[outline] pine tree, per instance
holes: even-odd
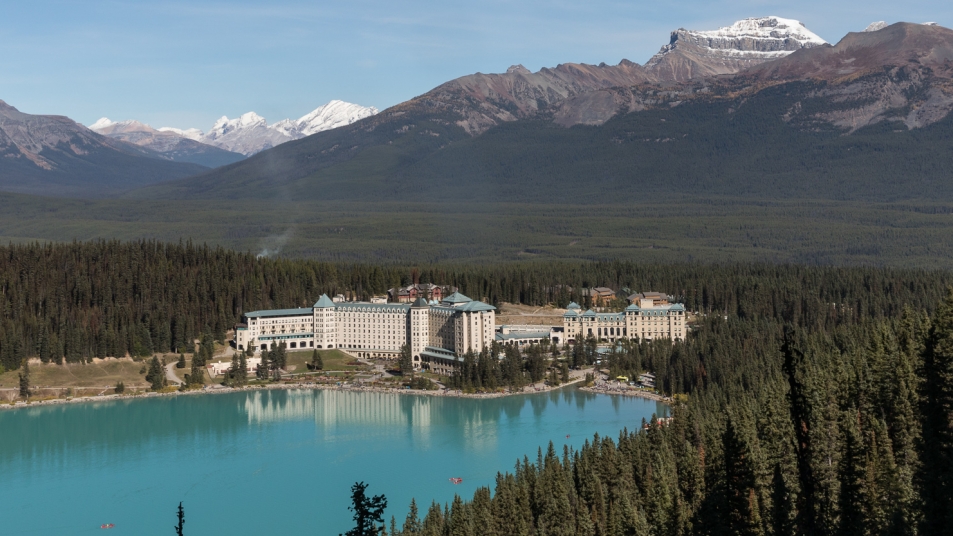
[[[411,376],[414,371],[411,349],[408,343],[401,346],[398,364],[400,371],[403,376]]]
[[[153,356],[148,368],[148,371],[146,377],[146,381],[150,383],[150,388],[154,391],[158,391],[162,389],[166,386],[166,381],[165,372],[157,356]]]
[[[368,497],[365,492],[368,486],[362,482],[357,482],[351,488],[351,496],[352,504],[348,509],[354,513],[353,517],[355,524],[354,528],[345,533],[348,536],[376,536],[380,530],[384,528],[383,513],[387,505],[387,498],[383,495]]]
[[[244,353],[240,353],[238,364],[238,368],[235,374],[234,380],[237,386],[243,386],[247,384],[248,368],[247,361]]]
[[[183,353],[180,353],[177,361],[176,368],[182,369],[186,368],[186,361],[185,357]]]
[[[22,363],[22,369],[19,375],[19,395],[21,398],[28,399],[32,394],[30,387],[30,372],[28,359],[24,359]]]
[[[320,354],[316,348],[312,353],[311,366],[311,370],[323,370],[323,360]]]
[[[953,288],[946,299],[936,311],[924,348],[922,390],[922,432],[921,451],[922,469],[920,473],[921,498],[923,502],[923,534],[946,534],[953,525]]]
[[[190,372],[187,376],[187,385],[191,387],[194,386],[204,385],[205,381],[204,374],[204,368],[195,357],[193,357]]]
[[[417,536],[421,533],[422,525],[418,517],[418,509],[415,500],[412,498],[410,505],[408,514],[403,524],[401,531],[402,535],[407,536]]]

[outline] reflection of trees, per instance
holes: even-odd
[[[234,403],[223,403],[223,398],[230,395],[213,396],[186,396],[49,406],[5,411],[0,412],[0,466],[26,457],[40,457],[55,464],[62,457],[70,456],[69,462],[78,461],[72,456],[119,456],[152,449],[156,441],[164,441],[185,436],[202,439],[232,437],[246,426],[245,417]]]
[[[310,421],[325,430],[339,426],[371,432],[391,433],[395,430],[405,430],[424,445],[429,445],[431,432],[438,428],[447,428],[447,436],[440,435],[440,440],[467,449],[490,448],[497,440],[501,420],[517,421],[527,403],[532,407],[533,418],[540,421],[549,405],[573,404],[580,410],[599,395],[570,388],[546,393],[480,399],[321,390],[266,390],[210,396],[184,396],[30,408],[0,412],[0,466],[25,457],[40,457],[55,463],[60,458],[81,451],[86,455],[123,455],[122,451],[138,452],[151,443],[185,437],[222,441],[240,433],[250,424]],[[619,411],[619,397],[611,397],[614,410]],[[666,414],[667,407],[660,404],[655,411],[660,415]]]

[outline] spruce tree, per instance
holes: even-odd
[[[247,381],[248,369],[247,361],[244,353],[240,353],[238,364],[238,368],[234,380],[237,386],[242,386],[246,385]]]
[[[400,371],[403,376],[411,376],[414,371],[411,349],[408,343],[401,346],[398,364]]]
[[[312,353],[311,366],[312,370],[323,370],[323,360],[320,354],[316,348]]]
[[[923,354],[922,403],[922,432],[921,451],[922,469],[920,473],[921,499],[923,506],[923,534],[946,534],[953,526],[953,288],[946,299],[938,308],[929,331]]]
[[[146,377],[146,381],[150,383],[150,388],[154,391],[158,391],[165,387],[166,383],[165,371],[162,366],[162,365],[157,356],[153,356],[152,360],[150,361]]]
[[[24,359],[22,363],[22,369],[19,375],[19,395],[21,398],[28,399],[32,394],[30,387],[30,372],[28,359]]]
[[[345,533],[348,536],[376,536],[380,530],[384,528],[383,513],[387,505],[387,498],[383,495],[368,497],[365,492],[368,486],[362,482],[357,482],[351,488],[351,496],[352,504],[348,509],[354,513],[353,517],[355,524],[354,528]]]
[[[180,353],[177,361],[176,368],[182,369],[186,368],[186,361],[185,357],[183,353]]]
[[[419,512],[415,500],[412,498],[407,516],[404,522],[401,530],[401,534],[407,536],[418,536],[422,529],[422,525],[419,519]]]

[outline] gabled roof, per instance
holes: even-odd
[[[335,307],[335,303],[325,294],[322,294],[317,302],[312,306],[315,308],[320,308]]]
[[[472,302],[472,299],[458,292],[455,292],[448,296],[444,298],[440,301],[443,303],[450,303],[454,304],[461,303]]]
[[[582,316],[587,317],[595,317],[596,315],[596,313],[590,309],[591,310],[587,310]]]
[[[572,310],[581,310],[581,306],[574,302],[571,302],[567,307],[567,309]]]
[[[429,305],[426,299],[422,297],[417,298],[414,302],[413,301],[412,307],[426,307]]]

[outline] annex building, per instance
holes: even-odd
[[[651,340],[660,339],[685,340],[686,320],[684,305],[678,303],[670,304],[667,299],[662,299],[654,295],[636,295],[634,302],[621,312],[615,313],[598,313],[591,310],[583,312],[578,304],[572,302],[563,317],[563,333],[566,343],[586,340],[590,335],[599,340],[613,342],[624,338],[632,340]]]
[[[323,294],[313,307],[255,311],[244,314],[245,322],[236,326],[234,341],[237,349],[266,350],[283,342],[288,349],[340,349],[357,357],[376,358],[397,358],[404,344],[409,345],[415,368],[428,368],[438,372],[447,372],[459,358],[469,351],[478,352],[490,347],[495,337],[495,307],[455,292],[437,302],[419,298],[412,303],[335,302]]]

